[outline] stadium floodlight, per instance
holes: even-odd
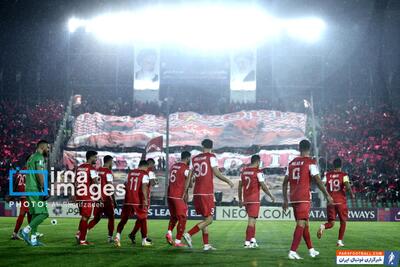
[[[71,33],[75,32],[78,28],[83,27],[86,25],[86,20],[84,20],[76,18],[70,18],[68,22],[68,29],[70,33]]]
[[[290,36],[303,39],[307,41],[317,41],[325,27],[325,23],[321,19],[315,18],[296,19],[284,20],[275,18],[267,14],[264,9],[254,6],[194,5],[185,5],[177,7],[158,7],[142,9],[132,11],[112,13],[98,16],[86,21],[75,18],[70,19],[68,27],[71,33],[82,26],[101,40],[114,43],[148,43],[167,44],[204,49],[230,49],[253,48],[266,41],[284,32]]]
[[[284,22],[284,28],[289,36],[312,43],[318,41],[326,27],[324,21],[318,18],[304,18],[300,19],[291,19]]]

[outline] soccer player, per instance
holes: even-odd
[[[20,231],[20,234],[27,243],[32,246],[39,246],[43,245],[37,238],[37,229],[40,224],[49,216],[47,208],[47,197],[37,196],[27,196],[27,200],[29,207],[29,212],[32,216],[31,223]],[[36,152],[29,157],[27,164],[27,170],[36,171],[45,171],[45,159],[48,155],[49,151],[49,146],[48,142],[44,140],[40,140],[37,144]],[[35,192],[40,193],[48,191],[48,188],[44,188],[44,180],[46,177],[41,173],[26,174],[25,187],[26,192]],[[29,239],[29,234],[31,235]]]
[[[192,160],[193,171],[195,178],[195,182],[193,194],[193,203],[197,214],[203,216],[203,221],[197,224],[184,235],[184,238],[189,247],[192,247],[192,236],[199,232],[201,229],[202,233],[204,247],[203,248],[204,251],[215,250],[215,248],[209,244],[209,239],[208,226],[213,222],[214,206],[214,186],[213,181],[214,175],[222,181],[228,184],[232,189],[234,185],[231,180],[227,178],[219,171],[217,159],[213,153],[211,153],[213,146],[213,142],[209,138],[202,141],[203,152],[196,156]]]
[[[98,206],[95,206],[93,211],[94,217],[88,224],[88,230],[90,230],[100,221],[103,214],[108,218],[108,242],[111,243],[113,242],[114,222],[114,209],[116,206],[115,198],[114,194],[110,195],[106,195],[106,185],[108,184],[113,185],[113,172],[112,174],[113,157],[107,154],[103,159],[103,167],[98,168],[98,174],[100,178],[101,192],[101,199]]]
[[[148,208],[150,208],[151,193],[152,187],[157,186],[158,182],[157,178],[154,172],[155,166],[155,160],[152,158],[148,158],[150,159],[147,159],[148,166],[147,170],[149,178],[148,191],[147,189],[149,203]],[[141,221],[137,220],[131,232],[128,236],[133,244],[137,243],[135,242],[137,232],[140,230],[141,225]],[[147,236],[147,241],[151,243],[153,241],[148,237]]]
[[[260,206],[260,188],[271,198],[272,202],[275,202],[275,197],[271,193],[265,183],[265,179],[262,170],[259,169],[260,161],[260,155],[252,155],[250,166],[244,168],[241,173],[241,179],[239,182],[238,193],[239,205],[241,208],[244,204],[248,217],[248,224],[246,232],[246,238],[244,246],[246,248],[254,248],[259,247],[255,238],[255,234],[256,228],[255,229],[256,219],[258,218]]]
[[[287,193],[288,185],[290,183],[290,202],[293,208],[295,219],[297,224],[294,232],[292,244],[288,256],[289,259],[302,259],[296,251],[303,236],[309,250],[309,255],[313,258],[320,254],[313,247],[309,231],[309,226],[308,222],[309,218],[311,194],[310,191],[310,184],[312,179],[314,180],[319,188],[327,199],[330,205],[333,201],[328,193],[321,180],[319,175],[319,171],[315,159],[310,158],[310,151],[311,145],[308,140],[302,140],[299,144],[300,156],[295,158],[289,163],[283,183],[283,209],[287,211],[289,202]]]
[[[141,160],[137,169],[135,169],[129,172],[125,186],[125,195],[124,204],[122,209],[121,218],[120,222],[117,227],[117,233],[115,237],[114,242],[117,247],[121,246],[120,239],[121,241],[121,233],[124,227],[128,220],[132,215],[136,215],[137,219],[136,222],[141,230],[142,240],[142,246],[151,246],[152,244],[147,238],[147,227],[148,205],[149,202],[148,197],[148,190],[149,178],[147,168],[148,170],[148,162],[145,160]]]
[[[349,177],[346,172],[342,172],[342,162],[340,158],[336,158],[333,162],[334,170],[327,172],[326,177],[326,187],[328,192],[333,199],[333,205],[328,205],[327,208],[328,218],[328,222],[321,225],[317,233],[317,237],[320,239],[322,236],[324,230],[332,228],[334,226],[336,217],[338,215],[340,222],[339,234],[337,244],[337,246],[342,247],[344,246],[343,239],[346,227],[346,222],[348,218],[348,212],[346,196],[346,190],[350,193],[350,197],[354,199],[354,194],[352,191],[349,181]]]
[[[95,151],[86,151],[86,162],[82,164],[77,168],[76,177],[76,192],[75,197],[78,205],[81,218],[78,228],[78,232],[76,233],[76,237],[78,244],[84,246],[92,244],[88,242],[87,243],[86,238],[88,227],[88,222],[91,216],[94,205],[92,197],[90,190],[90,185],[98,183],[97,179],[99,178],[98,174],[95,168],[98,153]]]
[[[166,239],[169,244],[178,247],[184,247],[185,245],[181,243],[181,239],[183,235],[185,229],[187,218],[187,213],[188,209],[187,204],[187,195],[190,182],[192,172],[189,167],[191,158],[191,153],[187,151],[183,151],[181,154],[181,161],[176,163],[171,167],[167,199],[168,197],[168,205],[170,213],[170,217]],[[175,243],[172,237],[172,232],[178,222]]]
[[[26,201],[26,196],[20,196],[20,210],[19,215],[17,218],[15,226],[14,231],[11,237],[12,240],[22,240],[22,239],[18,234],[19,231],[23,223],[25,215],[27,215],[28,225],[30,222],[32,217],[30,213],[29,214],[29,209],[28,205]],[[18,172],[16,178],[14,182],[14,192],[25,192],[25,178],[26,180],[25,174],[22,174]],[[26,165],[20,170],[27,170]],[[28,157],[26,161],[28,161]]]

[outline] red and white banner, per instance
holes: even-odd
[[[258,111],[244,111],[222,115],[202,115],[191,112],[183,112],[175,113],[170,116],[170,146],[200,146],[201,141],[205,138],[213,139],[215,148],[228,147],[249,147],[253,145],[269,146],[274,145],[292,145],[296,144],[305,137],[306,115],[301,113],[260,110]],[[144,148],[150,139],[160,136],[166,137],[166,121],[164,117],[152,115],[144,115],[139,117],[121,116],[110,116],[97,113],[92,114],[87,113],[79,115],[76,119],[72,136],[67,144],[69,148],[87,147],[96,148],[119,147],[139,147]]]
[[[299,155],[299,152],[295,150],[261,150],[258,154],[260,155],[262,163],[262,168],[285,168],[292,159]],[[225,152],[223,153],[216,153],[217,160],[220,168],[226,171],[239,171],[244,164],[249,164],[250,162],[251,155],[238,154],[238,153]],[[138,165],[142,155],[141,153],[118,153],[103,151],[99,151],[98,157],[101,159],[106,155],[111,155],[114,159],[114,167],[118,170],[124,170],[136,168]],[[85,160],[85,151],[64,151],[63,159],[64,165],[67,169],[72,170],[79,164],[83,163]],[[147,154],[146,158],[154,158],[156,162],[156,166],[158,166],[158,161],[167,156],[162,152],[152,152]],[[170,154],[169,162],[170,166],[180,159],[180,152]],[[190,152],[194,156],[200,153],[197,149]],[[98,168],[101,163],[98,161]]]

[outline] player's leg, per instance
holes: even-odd
[[[170,214],[170,217],[168,225],[168,229],[166,234],[165,237],[168,244],[172,245],[174,244],[172,236],[172,232],[176,225],[178,221],[178,219],[176,215],[176,207],[174,199],[168,198],[168,206]]]
[[[113,204],[110,203],[106,208],[105,211],[105,213],[108,219],[108,240],[111,244],[113,241],[113,236],[115,221],[115,217]]]
[[[194,206],[197,214],[202,215],[205,219],[191,228],[188,232],[183,235],[189,247],[192,247],[192,241],[191,237],[196,234],[201,230],[203,234],[203,244],[204,240],[208,241],[208,230],[204,231],[203,230],[213,223],[213,219],[214,207],[214,203],[213,196],[194,196],[193,201]],[[208,245],[204,244],[205,250],[209,249],[215,249],[211,245],[207,244]]]
[[[319,255],[319,252],[314,249],[313,246],[311,239],[310,233],[309,230],[309,222],[307,219],[305,222],[305,225],[303,233],[303,239],[305,240],[307,247],[309,250],[309,252],[310,256],[314,258],[315,257]]]
[[[29,205],[29,210],[32,215],[32,219],[28,226],[26,227],[21,231],[20,232],[27,243],[33,246],[38,246],[42,245],[37,239],[37,229],[40,224],[48,217],[47,203],[46,202],[41,200],[42,199],[38,196],[30,196],[27,198]],[[29,237],[29,232],[31,235],[29,240],[26,239]]]
[[[244,247],[247,248],[251,248],[256,247],[251,244],[252,239],[255,240],[255,226],[256,218],[248,216],[248,224],[246,230],[246,237]]]
[[[80,212],[81,218],[79,226],[80,226],[79,233],[79,245],[89,245],[89,244],[86,240],[87,233],[88,229],[88,223],[90,218],[92,214],[93,206],[91,202],[83,202],[82,204],[81,202]]]
[[[348,209],[346,204],[340,204],[342,205],[338,205],[338,214],[340,221],[340,225],[338,239],[337,246],[343,247],[344,245],[343,241],[346,228],[346,224],[348,217]]]
[[[141,227],[141,222],[142,224],[141,220],[136,219],[135,224],[130,234],[129,233],[129,237],[131,240],[132,244],[135,244],[136,242],[135,240],[137,232],[139,231]]]
[[[136,208],[135,211],[137,217],[140,222],[140,227],[142,239],[142,246],[152,246],[152,243],[150,239],[148,239],[148,235],[147,220],[148,214],[147,209],[141,208]]]
[[[329,229],[333,227],[335,223],[336,213],[335,205],[328,205],[327,208],[328,221],[324,224],[321,224],[317,232],[317,236],[319,240],[322,237],[323,233],[323,231]]]
[[[175,246],[177,247],[181,247],[186,246],[182,244],[181,240],[186,227],[187,217],[187,210],[188,212],[187,204],[182,200],[180,200],[177,204],[175,212],[176,212],[177,217],[178,221],[177,232],[175,242]]]
[[[21,203],[20,212],[18,217],[17,218],[15,226],[13,233],[11,237],[11,239],[16,240],[22,240],[22,239],[18,234],[19,231],[23,223],[24,218],[26,213],[27,213],[25,208],[23,206],[21,201]]]
[[[97,206],[95,206],[93,210],[93,219],[89,221],[88,226],[88,230],[89,230],[93,229],[96,224],[101,220],[101,216],[103,212],[103,209],[101,207]]]
[[[129,205],[124,205],[122,209],[121,218],[121,219],[117,227],[117,232],[115,237],[114,242],[117,247],[119,247],[121,246],[120,242],[121,238],[121,234],[125,225],[127,222],[131,214],[133,208]]]

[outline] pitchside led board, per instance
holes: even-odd
[[[257,57],[256,49],[252,49],[248,50],[232,51],[230,57],[230,63],[231,69],[230,82],[231,102],[255,102],[256,98],[256,67]]]
[[[134,95],[135,100],[142,101],[157,101],[159,96],[160,80],[160,48],[157,46],[146,46],[138,45],[134,47],[134,71],[133,75]]]

